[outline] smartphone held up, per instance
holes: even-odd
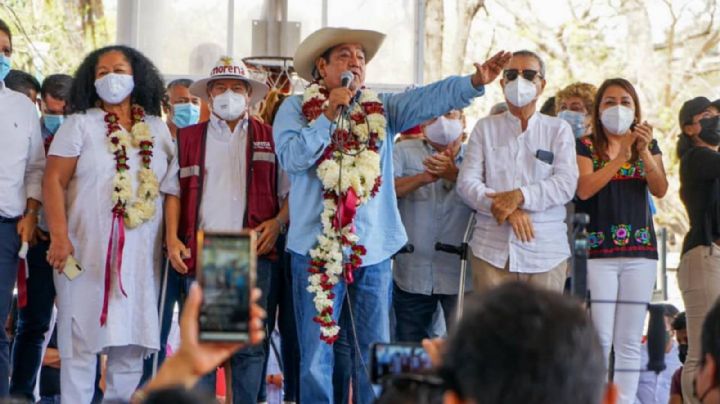
[[[256,273],[256,233],[250,230],[234,233],[198,232],[198,248],[197,273],[198,281],[203,290],[203,299],[199,319],[200,341],[227,342],[247,342],[249,338],[249,326],[251,301],[250,294],[255,285]]]

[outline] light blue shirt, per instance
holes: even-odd
[[[666,369],[658,374],[647,371],[640,372],[635,404],[665,404],[669,402],[670,392],[672,381],[672,377],[675,372],[682,364],[679,359],[677,342],[673,341],[671,350],[665,356]],[[640,347],[641,357],[641,368],[646,368],[649,358],[647,343],[645,343]]]
[[[410,242],[414,247],[413,253],[401,254],[396,257],[393,276],[397,286],[405,292],[426,295],[436,294],[453,295],[458,294],[461,262],[458,255],[435,251],[436,242],[453,245],[460,245],[472,212],[456,192],[455,183],[439,179],[435,182],[423,186],[398,199],[398,207]],[[420,174],[425,171],[424,160],[437,153],[425,140],[413,139],[400,142],[394,146],[394,171],[396,179]],[[464,150],[464,145],[456,156],[455,165],[461,166]],[[466,276],[466,291],[472,290],[469,270]]]
[[[384,105],[387,121],[387,138],[380,145],[382,184],[376,196],[357,210],[355,224],[360,244],[365,246],[367,250],[362,266],[374,265],[389,258],[406,243],[407,237],[398,212],[392,163],[392,135],[410,128],[453,109],[461,109],[469,105],[473,98],[484,94],[484,86],[477,89],[473,87],[469,76],[448,78],[432,84],[401,93],[379,95]],[[334,125],[322,113],[310,127],[302,113],[302,96],[293,96],[285,100],[278,111],[273,127],[273,132],[276,150],[281,166],[288,174],[291,182],[290,195],[290,224],[287,249],[304,256],[316,245],[318,236],[322,230],[320,216],[323,208],[322,185],[316,174],[316,162],[330,142],[330,135]]]

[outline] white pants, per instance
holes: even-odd
[[[85,404],[91,402],[94,394],[96,376],[97,352],[92,352],[86,348],[86,343],[73,331],[73,358],[62,358],[61,369],[61,403],[66,404]],[[107,356],[106,381],[106,387],[103,401],[112,401],[129,402],[132,395],[137,388],[143,373],[143,356],[147,349],[137,346],[107,347],[104,352]]]
[[[606,361],[608,361],[611,347],[615,348],[615,369],[636,371],[615,371],[613,381],[618,386],[620,398],[619,404],[634,404],[638,384],[641,354],[640,350],[645,317],[647,309],[644,305],[633,304],[591,303],[591,313],[593,322],[598,332]],[[650,302],[656,275],[657,261],[643,258],[609,258],[605,259],[588,259],[588,274],[587,281],[592,300],[596,300]]]
[[[685,403],[691,404],[700,403],[697,399],[693,397],[693,380],[699,367],[701,356],[701,330],[706,314],[720,295],[720,247],[714,244],[710,246],[698,246],[688,251],[682,255],[677,274],[678,284],[681,291],[686,311],[688,341],[689,345],[687,358],[683,367],[682,382],[683,399]]]

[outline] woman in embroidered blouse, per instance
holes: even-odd
[[[48,260],[56,270],[54,281],[57,293],[58,319],[58,340],[61,357],[61,390],[63,403],[89,403],[93,395],[96,355],[101,352],[108,355],[106,400],[128,401],[141,379],[143,358],[159,349],[159,335],[157,305],[157,275],[159,271],[162,216],[162,200],[158,192],[157,181],[163,179],[175,149],[168,129],[160,117],[160,102],[164,89],[159,73],[147,58],[135,50],[124,46],[114,46],[97,50],[88,55],[77,70],[70,100],[74,112],[60,128],[51,146],[44,181],[44,198],[51,236]],[[82,267],[82,274],[70,281],[62,272],[67,258],[72,254]]]
[[[652,127],[646,122],[641,123],[641,111],[638,96],[633,86],[625,79],[617,78],[604,81],[597,93],[593,110],[592,134],[577,140],[577,159],[579,174],[576,211],[590,214],[589,234],[588,287],[593,300],[650,302],[656,275],[657,248],[648,192],[659,198],[664,196],[668,187],[660,151],[652,133]],[[640,369],[641,340],[646,309],[641,305],[618,305],[610,303],[600,303],[591,305],[592,317],[597,329],[607,360],[612,345],[615,350],[615,368],[620,369]],[[634,403],[639,374],[635,372],[616,372],[614,379],[620,390],[620,403]]]

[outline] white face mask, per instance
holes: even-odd
[[[228,121],[233,121],[237,119],[245,112],[247,104],[246,98],[244,95],[236,93],[229,89],[227,91],[217,96],[213,97],[212,109],[215,114],[222,119]]]
[[[621,105],[617,105],[604,110],[601,114],[601,120],[603,127],[613,134],[618,135],[625,135],[632,124],[635,118],[634,110],[630,108]]]
[[[512,81],[506,83],[504,91],[507,101],[517,107],[524,107],[534,100],[537,94],[537,89],[534,83],[518,75],[518,78]]]
[[[98,95],[104,102],[113,105],[119,104],[121,102],[131,94],[134,88],[134,80],[132,75],[124,74],[109,73],[101,78],[96,80],[94,84]]]
[[[424,128],[424,132],[427,139],[431,142],[440,145],[445,146],[457,140],[462,134],[463,127],[461,121],[457,119],[449,119],[444,116],[441,116],[432,123],[428,125]]]

